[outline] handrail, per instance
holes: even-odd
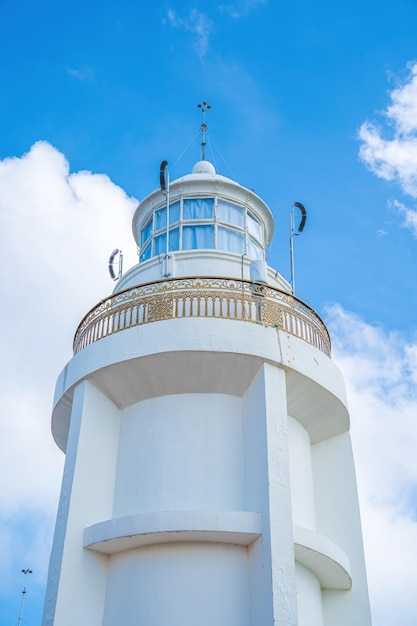
[[[329,356],[331,351],[330,337],[325,324],[313,309],[293,295],[268,285],[238,279],[215,277],[169,279],[148,283],[121,291],[99,302],[82,320],[75,334],[73,348],[75,354],[98,340],[126,329],[148,323],[178,318],[199,317],[229,319],[260,324],[267,327],[275,327],[299,338],[316,347]]]

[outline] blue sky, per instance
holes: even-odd
[[[225,4],[208,2],[45,1],[0,0],[0,235],[3,254],[2,367],[0,470],[0,624],[17,623],[23,568],[32,567],[24,616],[26,624],[39,624],[62,462],[48,431],[55,378],[70,357],[73,331],[86,311],[114,288],[107,275],[107,258],[113,248],[122,247],[128,261],[136,258],[129,225],[136,203],[158,185],[159,161],[168,159],[172,178],[188,173],[199,156],[199,101],[209,101],[207,155],[219,172],[256,191],[273,210],[276,230],[268,262],[289,278],[288,211],[295,200],[305,204],[308,214],[306,230],[295,242],[297,293],[325,318],[332,333],[335,358],[345,373],[350,399],[374,626],[415,624],[412,552],[417,550],[416,494],[417,392],[416,274],[417,258],[417,4],[412,0],[283,3],[276,0],[225,0]]]

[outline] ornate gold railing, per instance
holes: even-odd
[[[87,346],[105,337],[129,328],[152,322],[177,318],[198,317],[230,319],[261,324],[268,327],[275,327],[302,339],[308,343],[316,347],[329,356],[331,348],[329,335],[325,325],[313,309],[292,295],[271,287],[242,280],[206,277],[198,278],[170,279],[142,285],[122,291],[102,301],[85,316],[75,334],[73,348],[75,354]]]

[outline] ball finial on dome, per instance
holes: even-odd
[[[194,166],[192,170],[192,174],[196,174],[201,173],[206,174],[210,174],[214,175],[216,172],[214,167],[210,162],[205,160],[202,160],[197,162]]]

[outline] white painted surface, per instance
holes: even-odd
[[[347,429],[344,389],[338,371],[326,356],[298,339],[261,326],[216,319],[212,320],[174,320],[149,324],[138,332],[133,329],[100,341],[79,353],[70,363],[61,382],[69,389],[86,376],[122,410],[112,512],[95,521],[140,514],[182,510],[231,511],[245,510],[262,513],[262,537],[251,544],[248,549],[252,624],[272,624],[275,619],[292,626],[297,624],[292,523],[314,530],[317,489],[312,483],[309,437],[322,438]],[[313,570],[317,572],[326,560],[317,549]],[[58,402],[66,412],[71,406],[71,395],[64,395]],[[338,613],[338,601],[327,603],[329,610]],[[289,440],[287,413],[291,405]],[[314,552],[307,545],[307,554],[314,560]],[[305,549],[301,561],[308,563]],[[348,464],[346,471],[351,474],[353,467]],[[80,538],[87,523],[78,531]]]
[[[129,407],[123,411],[121,421],[113,516],[118,517],[150,511],[204,510],[223,511],[242,510],[244,497],[242,439],[240,399],[232,396],[216,394],[179,394],[146,400]]]
[[[119,411],[101,392],[88,382],[84,382],[76,390],[74,402],[68,454],[65,469],[57,526],[52,553],[43,622],[43,626],[72,626],[76,625],[101,626],[107,578],[107,556],[87,551],[82,548],[84,527],[112,515],[112,510],[119,424]]]
[[[338,545],[319,533],[298,526],[294,526],[294,535],[295,557],[296,561],[306,567],[315,574],[323,589],[329,589],[350,590],[352,586],[351,567],[349,559],[344,551]]]
[[[274,622],[274,609],[272,591],[272,559],[269,514],[269,495],[266,416],[266,406],[264,390],[264,378],[263,371],[259,371],[246,391],[242,398],[242,419],[244,460],[245,510],[262,512],[262,537],[248,547],[249,567],[250,611],[250,626],[261,624],[272,626]]]
[[[317,530],[340,546],[349,557],[352,577],[352,588],[350,592],[326,590],[323,593],[324,626],[332,626],[336,623],[340,626],[370,626],[371,621],[362,540],[356,482],[350,438],[349,432],[343,434],[323,441],[313,446],[313,463],[316,500],[316,510]]]
[[[171,278],[214,276],[248,280],[252,280],[251,271],[252,260],[247,257],[225,251],[209,250],[194,250],[190,251],[177,251],[169,253],[172,260],[171,271]],[[158,257],[154,257],[129,269],[116,284],[114,293],[145,283],[163,279],[166,269],[163,254]],[[269,285],[290,293],[291,287],[284,277],[269,266],[266,270],[266,281]]]
[[[244,393],[263,361],[285,367],[288,404],[289,413],[304,425],[313,442],[346,431],[349,426],[344,384],[339,370],[326,355],[299,339],[275,329],[252,323],[224,319],[182,318],[151,323],[111,335],[87,347],[71,359],[57,381],[52,429],[57,441],[64,449],[70,411],[72,387],[87,376],[121,408],[147,398],[191,392],[228,393],[239,396]]]
[[[246,502],[248,510],[262,510],[263,528],[262,538],[250,546],[251,624],[272,624],[277,623],[283,626],[297,625],[294,559],[289,476],[287,423],[285,395],[285,376],[283,371],[269,364],[264,364],[243,398],[244,439]]]
[[[304,427],[296,420],[291,417],[288,418],[289,436],[289,458],[291,482],[291,491],[292,513],[293,524],[305,527],[311,529],[315,529],[315,520],[314,491],[311,458],[311,447],[310,438]]]
[[[152,546],[115,555],[110,558],[107,594],[103,622],[103,626],[115,626],[120,624],[156,626],[250,626],[247,548],[238,546],[228,546],[221,544],[187,544]]]
[[[319,581],[311,570],[299,563],[296,563],[297,594],[298,604],[298,626],[324,626],[323,621],[321,590]],[[338,622],[335,622],[333,626],[338,626]]]
[[[200,542],[234,544],[247,546],[260,537],[262,530],[262,517],[260,513],[241,511],[191,511],[169,511],[141,514],[119,518],[115,518],[87,527],[84,532],[84,547],[105,554],[113,554],[147,545],[178,542]]]
[[[267,443],[270,533],[271,539],[274,622],[286,626],[297,626],[297,614],[292,518],[291,507],[288,438],[287,409],[285,385],[285,372],[269,364],[263,364],[267,421]]]

